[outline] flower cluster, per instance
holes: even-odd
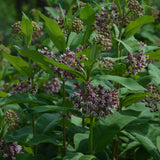
[[[19,119],[16,112],[12,110],[8,110],[8,112],[7,110],[4,116],[4,118],[9,126],[8,130],[9,129],[14,129],[17,125],[18,127]]]
[[[22,148],[22,146],[17,144],[17,142],[6,143],[4,140],[0,140],[0,151],[4,152],[2,154],[3,159],[4,158],[10,158],[12,160],[16,160],[16,159],[15,155],[21,153],[23,153]]]
[[[54,59],[54,53],[52,51],[48,51],[50,50],[46,47],[40,49],[39,47],[38,52],[39,52],[44,55],[52,59]]]
[[[52,78],[52,80],[51,81],[43,82],[43,87],[45,87],[45,92],[51,94],[51,95],[56,92],[57,93],[58,93],[61,87],[60,82],[58,78]]]
[[[72,31],[77,33],[78,34],[83,31],[83,22],[78,18],[74,17],[72,24]]]
[[[142,54],[133,55],[132,53],[128,52],[128,55],[126,59],[125,59],[128,64],[129,62],[129,64],[131,68],[128,68],[128,70],[129,74],[133,74],[134,76],[139,72],[143,70],[147,65],[146,60],[147,62],[148,56],[144,55],[141,53]]]
[[[106,115],[109,114],[113,114],[113,109],[117,109],[119,104],[118,94],[116,91],[116,89],[106,89],[102,86],[101,85],[97,86],[93,86],[90,81],[89,83],[85,83],[86,90],[85,91],[75,92],[71,95],[70,94],[70,99],[73,100],[74,107],[78,110],[81,110],[82,108],[82,114],[85,116],[91,116],[89,115],[95,116],[99,118],[103,117],[106,118]]]
[[[144,106],[151,108],[150,112],[151,110],[151,112],[155,112],[159,110],[158,107],[158,103],[160,103],[160,84],[156,87],[151,81],[147,86],[147,91],[144,92],[148,93],[144,99],[143,98],[142,102],[146,102],[148,103]]]
[[[128,5],[128,7],[131,13],[139,17],[143,15],[141,12],[142,12],[144,8],[142,7],[141,6],[137,0],[129,0]]]
[[[89,46],[91,45],[87,44],[84,46],[82,45],[76,48],[74,51],[76,53],[80,52],[88,48],[89,48]]]
[[[103,58],[99,57],[99,63],[100,61],[99,67],[102,68],[106,69],[107,70],[113,70],[113,61],[111,59],[104,57]]]
[[[20,78],[19,81],[17,84],[12,84],[12,88],[13,87],[11,91],[9,92],[12,94],[23,93],[27,93],[36,94],[37,90],[38,90],[37,85],[35,82],[33,86],[32,87],[31,80],[29,77],[27,81],[22,81]]]

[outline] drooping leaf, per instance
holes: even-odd
[[[134,80],[130,78],[128,78],[117,76],[105,75],[101,75],[103,76],[99,76],[99,79],[104,79],[113,81],[122,85],[130,90],[137,91],[143,91],[146,89],[140,85]]]
[[[23,15],[21,25],[21,30],[23,34],[24,38],[24,41],[27,47],[28,48],[30,44],[32,39],[32,35],[33,29],[32,23],[27,16],[23,13]]]
[[[31,69],[27,63],[20,57],[10,55],[6,52],[3,52],[3,56],[7,59],[8,59],[9,62],[23,75],[28,76],[30,77],[32,73]]]
[[[125,110],[120,112],[116,112],[112,115],[110,115],[106,118],[108,119],[102,119],[97,122],[96,123],[93,130],[93,150],[95,152],[93,153],[102,151],[105,147],[119,131],[123,129],[126,125],[135,120],[139,114],[139,112],[126,110],[125,112]]]
[[[126,28],[124,34],[124,36],[128,38],[133,36],[141,27],[143,25],[149,23],[153,23],[154,22],[154,18],[151,16],[144,15],[144,16],[138,18],[131,22]]]
[[[45,24],[47,32],[51,39],[55,45],[60,51],[64,51],[66,47],[65,37],[64,36],[62,31],[57,23],[57,22],[52,19],[48,18],[42,14],[40,13],[41,18],[45,21]]]
[[[43,55],[37,51],[31,50],[21,50],[17,49],[22,56],[31,58],[34,62],[35,62],[46,71],[52,74],[53,74],[53,69],[50,68],[50,65],[53,65],[57,67],[67,71],[71,73],[72,73],[78,77],[80,77],[84,79],[85,79],[84,75],[81,73],[75,70],[64,64],[60,63],[57,62]]]

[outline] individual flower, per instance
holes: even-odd
[[[145,106],[150,108],[151,110],[149,111],[154,112],[155,112],[159,110],[158,105],[159,102],[160,104],[160,84],[157,86],[155,86],[151,81],[147,86],[147,90],[145,91],[147,94],[143,100],[142,101],[142,102],[146,102],[147,104]]]
[[[128,52],[127,58],[125,59],[127,63],[128,63],[130,67],[128,69],[129,74],[133,74],[134,76],[144,69],[147,65],[147,63],[146,63],[148,58],[149,57],[145,55],[141,53],[142,54],[133,55],[132,53]]]
[[[52,95],[54,93],[58,93],[61,87],[60,82],[58,78],[52,78],[52,80],[45,82],[43,82],[43,87],[45,88],[45,92],[51,94]]]
[[[106,89],[102,86],[101,85],[97,86],[93,86],[91,82],[87,82],[86,84],[85,82],[86,91],[82,90],[78,92],[74,92],[74,93],[70,95],[70,99],[71,99],[74,105],[75,109],[80,110],[82,110],[82,114],[85,116],[95,116],[99,118],[99,119],[102,117],[106,118],[106,115],[111,114],[113,114],[113,109],[117,109],[119,104],[118,94],[116,91],[116,89]]]

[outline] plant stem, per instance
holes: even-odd
[[[63,114],[63,154],[65,157],[66,153],[66,119],[65,121],[66,116],[67,115]],[[65,93],[65,82],[63,79],[63,87],[62,85],[63,89],[63,104],[66,100]]]
[[[35,122],[35,117],[33,113],[32,115],[32,123],[33,135],[37,134],[36,133]],[[37,145],[35,145],[34,148],[34,155],[38,154],[37,153]]]
[[[93,116],[91,114],[90,119],[90,137],[89,141],[90,145],[90,154],[93,154]]]

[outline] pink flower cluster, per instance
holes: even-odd
[[[51,95],[56,92],[56,93],[59,92],[59,91],[61,87],[60,82],[58,78],[52,78],[52,80],[51,81],[43,82],[43,87],[45,87],[45,92],[51,94]]]
[[[146,102],[147,104],[144,106],[151,108],[151,110],[149,111],[154,112],[155,112],[159,110],[158,105],[159,102],[160,104],[160,84],[157,86],[156,86],[151,82],[147,85],[147,89],[146,93],[148,93],[144,99],[143,98],[142,102]]]
[[[2,154],[3,159],[4,158],[10,158],[12,160],[16,160],[16,159],[15,155],[20,153],[24,153],[22,151],[22,146],[18,145],[17,142],[12,142],[8,144],[3,140],[0,140],[0,151],[4,152]]]
[[[36,82],[32,87],[31,80],[29,77],[27,81],[22,81],[20,78],[19,81],[17,84],[13,84],[12,87],[13,87],[11,91],[9,92],[12,94],[23,93],[27,93],[36,94],[36,93],[38,89]]]
[[[143,70],[147,65],[146,60],[147,62],[148,56],[145,55],[141,53],[142,54],[133,55],[132,53],[128,52],[128,55],[126,59],[125,59],[127,63],[128,63],[131,68],[128,68],[128,70],[129,74],[133,74],[134,76],[139,72]]]
[[[93,86],[91,82],[87,82],[89,83],[85,83],[86,90],[84,91],[75,92],[71,95],[70,96],[70,100],[72,100],[75,108],[78,110],[82,110],[82,114],[85,116],[90,116],[90,115],[98,117],[99,119],[102,117],[106,118],[106,115],[111,114],[113,114],[113,109],[117,109],[119,104],[119,101],[118,94],[116,91],[116,89],[106,89],[102,86],[101,85],[97,86]]]

